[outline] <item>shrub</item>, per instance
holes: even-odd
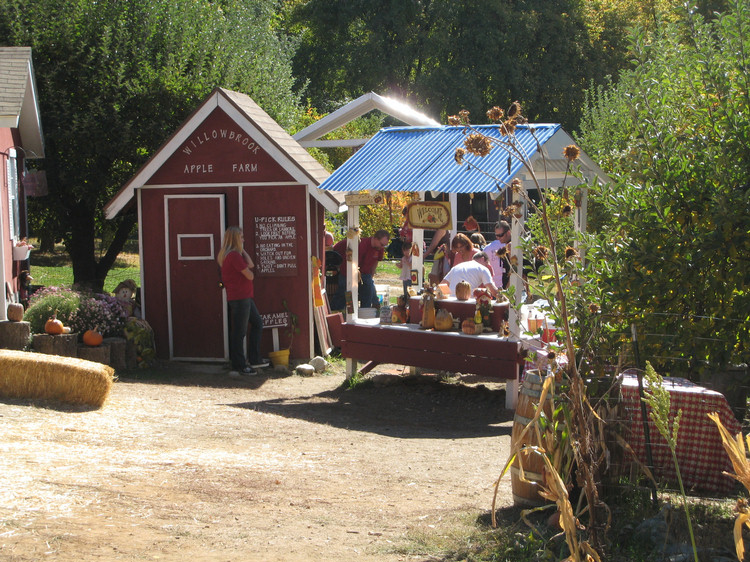
[[[24,320],[29,322],[32,333],[44,333],[44,326],[46,322],[53,314],[57,314],[57,318],[65,324],[69,324],[73,315],[78,308],[80,303],[80,295],[72,290],[59,287],[49,287],[34,293],[30,299],[30,305],[24,315]]]
[[[79,306],[72,316],[70,323],[72,330],[81,334],[90,329],[95,329],[105,336],[122,336],[127,314],[122,305],[115,297],[98,294],[87,296],[82,296]]]

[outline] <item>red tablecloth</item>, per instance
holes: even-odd
[[[734,416],[725,398],[722,394],[694,384],[685,379],[665,377],[664,384],[670,393],[671,410],[674,415],[682,408],[682,416],[679,427],[676,453],[682,478],[686,489],[718,493],[730,493],[736,488],[736,479],[723,475],[722,471],[734,472],[732,466],[722,444],[718,427],[708,418],[707,413],[717,412],[723,424],[733,435],[741,431],[741,426]],[[634,374],[624,374],[622,385],[622,392],[631,431],[629,443],[640,460],[647,465],[637,378]],[[656,478],[676,482],[676,474],[670,450],[653,423],[649,419],[649,431]]]

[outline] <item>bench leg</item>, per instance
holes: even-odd
[[[346,378],[347,380],[353,377],[356,373],[357,367],[358,365],[357,360],[350,358],[346,358]]]

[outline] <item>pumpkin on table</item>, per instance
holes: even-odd
[[[434,325],[435,330],[440,331],[450,331],[453,327],[453,317],[451,313],[444,309],[441,309],[436,312],[435,316]]]
[[[456,298],[460,301],[465,301],[469,299],[471,294],[471,285],[467,281],[463,280],[456,284],[455,291]]]

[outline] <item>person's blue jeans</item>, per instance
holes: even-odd
[[[260,350],[263,324],[262,319],[253,300],[249,298],[245,299],[228,301],[231,321],[229,343],[229,353],[232,369],[237,370],[244,369],[247,365],[243,344],[247,334],[249,324],[251,328],[248,344],[248,354],[251,365],[261,363],[261,354]]]
[[[380,305],[377,297],[377,293],[374,282],[373,274],[361,274],[361,283],[359,286],[359,298],[361,306],[366,308],[373,307],[377,308]]]

